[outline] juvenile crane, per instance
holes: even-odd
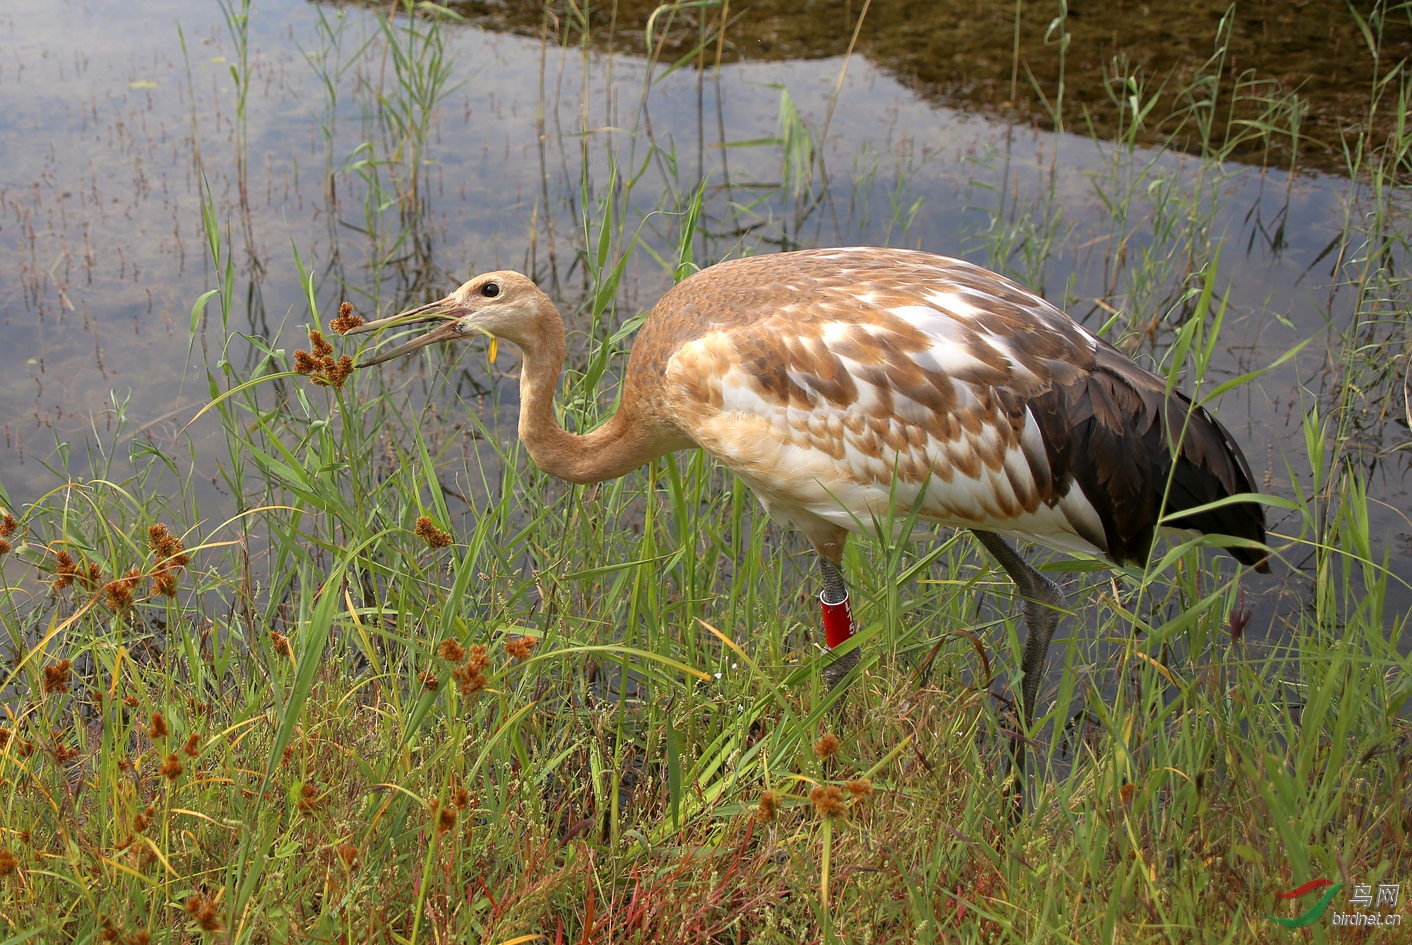
[[[1246,540],[1226,549],[1241,562],[1266,571],[1264,509],[1253,500],[1201,508],[1225,497],[1254,492],[1249,466],[1225,426],[1046,301],[1004,277],[963,261],[921,252],[879,248],[804,250],[732,260],[702,270],[665,293],[637,334],[622,382],[620,405],[610,420],[583,436],[565,431],[555,419],[553,399],[565,355],[565,323],[549,298],[526,276],[507,270],[478,275],[444,299],[353,329],[362,333],[418,322],[439,323],[423,334],[358,366],[374,365],[438,342],[492,335],[521,349],[519,436],[541,470],[574,483],[614,479],[673,450],[703,448],[748,485],[771,516],[805,533],[821,559],[824,636],[831,649],[848,639],[854,628],[840,560],[848,534],[886,519],[890,501],[936,524],[969,529],[1017,584],[1027,624],[1021,687],[1024,728],[1033,722],[1043,666],[1062,600],[1059,588],[1027,563],[1001,535],[1119,562],[1145,562],[1164,513],[1167,527]],[[855,650],[824,667],[831,687],[857,662]],[[1016,749],[1016,774],[1023,779],[1023,748]]]

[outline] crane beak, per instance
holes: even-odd
[[[463,333],[458,330],[459,318],[466,312],[453,296],[444,298],[393,316],[368,322],[349,330],[345,335],[380,332],[384,329],[430,323],[438,323],[434,327],[404,343],[367,359],[360,359],[356,366],[362,368],[393,360],[426,346],[463,337]]]

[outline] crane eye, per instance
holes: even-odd
[[[497,283],[492,282],[484,285],[481,289],[481,293],[484,297],[491,298],[497,297],[500,293],[500,288]]]

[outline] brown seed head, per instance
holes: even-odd
[[[457,820],[457,811],[454,807],[438,804],[436,811],[437,830],[442,833],[446,832],[454,828]]]
[[[28,757],[34,750],[33,743],[20,737],[17,731],[4,727],[0,727],[0,753],[11,747],[15,753],[22,757]]]
[[[199,733],[193,732],[189,734],[183,749],[186,755],[193,758],[199,755],[201,747],[201,738]]]
[[[829,819],[841,816],[846,810],[842,790],[835,785],[815,787],[810,794],[810,799],[815,809],[817,816],[823,819]]]
[[[149,547],[160,559],[166,559],[168,566],[183,567],[190,562],[190,556],[184,553],[184,546],[180,539],[173,535],[164,524],[158,523],[149,527],[148,534],[148,541]]]
[[[416,675],[418,680],[427,691],[436,691],[440,685],[440,681],[436,675],[429,670],[423,670]]]
[[[81,566],[77,574],[77,578],[81,586],[86,590],[92,591],[103,585],[103,577],[100,567],[95,563],[89,562]]]
[[[342,355],[337,362],[330,365],[326,372],[327,386],[332,386],[337,389],[341,388],[353,371],[354,365],[351,355]]]
[[[323,799],[320,794],[319,788],[311,781],[305,781],[301,787],[300,797],[297,803],[298,809],[304,813],[311,813],[321,804]]]
[[[133,601],[133,592],[142,579],[141,573],[137,568],[133,568],[122,578],[116,579],[105,584],[103,588],[105,605],[114,612],[124,612],[131,608]]]
[[[464,696],[470,696],[487,688],[489,684],[487,677],[482,672],[469,670],[467,666],[463,665],[453,670],[452,674],[458,685],[459,692]]]
[[[62,550],[55,552],[56,564],[52,585],[56,591],[64,590],[72,584],[78,572],[78,567],[75,561],[68,552]]]
[[[845,781],[844,788],[856,801],[861,801],[871,796],[874,790],[871,780],[865,779]]]
[[[277,654],[287,657],[292,657],[292,648],[288,637],[279,631],[270,631],[269,637],[274,648]]]
[[[0,877],[8,876],[12,874],[16,871],[18,864],[18,858],[7,848],[0,848]]]
[[[64,693],[69,692],[69,679],[71,664],[70,659],[62,659],[45,667],[43,673],[42,690],[45,694]]]
[[[174,781],[181,776],[183,770],[183,766],[176,753],[169,753],[160,768],[160,773],[169,780]]]
[[[317,385],[341,388],[353,369],[352,356],[345,355],[336,360],[333,356],[334,348],[318,328],[309,328],[308,335],[313,351],[296,350],[294,354],[294,369],[296,373],[310,376],[311,381]]]
[[[450,662],[461,662],[466,656],[466,651],[458,640],[448,637],[439,644],[437,652],[441,659]]]
[[[466,658],[466,662],[452,671],[452,676],[457,682],[460,693],[464,696],[469,696],[488,687],[489,682],[483,671],[491,664],[485,648],[482,644],[473,644]]]
[[[439,528],[430,517],[423,516],[416,519],[415,534],[426,542],[428,546],[435,548],[446,547],[452,543],[452,537],[450,533]]]
[[[153,740],[166,737],[169,733],[169,730],[163,714],[159,711],[154,711],[151,715],[150,725],[148,735]]]
[[[524,635],[506,641],[504,647],[508,655],[520,662],[530,658],[539,641],[536,637]]]
[[[356,868],[357,862],[357,849],[349,843],[340,843],[337,848],[337,852],[346,869],[351,871]]]
[[[768,790],[761,793],[755,817],[760,822],[771,822],[775,820],[777,815],[777,794],[773,791]]]
[[[817,758],[824,761],[837,755],[841,748],[841,743],[838,737],[832,733],[827,733],[814,743],[813,749]]]
[[[150,577],[153,594],[169,597],[175,597],[177,592],[177,578],[174,572],[166,568],[159,568],[152,573]]]
[[[353,305],[345,300],[340,307],[338,316],[330,322],[330,329],[341,335],[345,334],[350,330],[365,323],[365,319],[353,312]]]
[[[159,522],[149,526],[147,542],[150,550],[158,555],[162,555],[163,547],[176,540],[166,525]]]
[[[7,538],[14,533],[18,526],[18,522],[10,512],[7,511],[0,515],[0,538]]]
[[[212,898],[208,898],[199,894],[190,897],[185,904],[186,910],[198,924],[203,931],[220,931],[222,927],[218,914],[218,903]]]

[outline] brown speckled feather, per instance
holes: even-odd
[[[1051,305],[1007,280],[958,260],[899,250],[846,249],[808,251],[735,260],[712,267],[679,284],[659,301],[633,346],[623,401],[672,424],[743,477],[772,512],[815,536],[826,522],[852,530],[886,514],[888,501],[921,502],[922,516],[942,524],[1001,532],[1072,551],[1105,554],[1119,561],[1145,560],[1169,479],[1168,509],[1173,513],[1253,489],[1248,467],[1223,426]],[[1182,527],[1264,541],[1263,511],[1256,503],[1241,503],[1175,522]],[[1260,557],[1246,548],[1231,550],[1240,560],[1254,564]],[[1182,438],[1174,466],[1169,443]]]

